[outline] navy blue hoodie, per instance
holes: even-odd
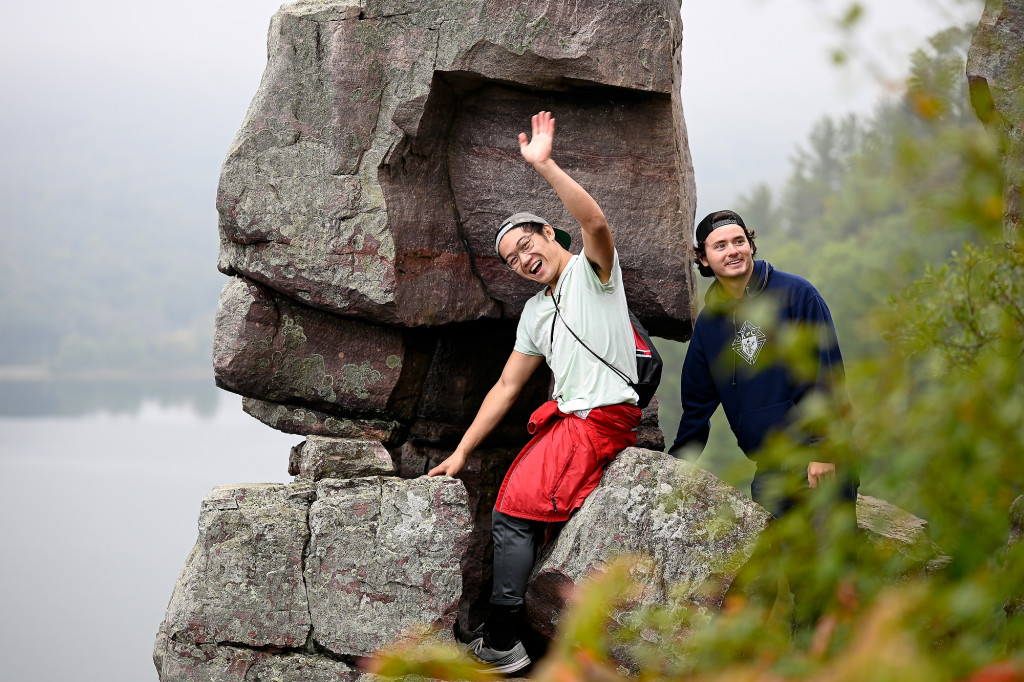
[[[803,278],[776,270],[766,261],[756,260],[745,294],[740,300],[731,298],[716,280],[705,296],[705,306],[698,317],[682,369],[681,388],[683,413],[675,441],[669,451],[676,454],[690,443],[706,444],[710,429],[709,419],[721,403],[741,449],[749,456],[758,449],[769,431],[785,427],[794,416],[793,408],[814,386],[832,392],[843,375],[843,363],[833,322],[827,305],[815,287]],[[816,380],[805,383],[796,382],[787,368],[776,361],[777,331],[772,324],[757,324],[759,303],[775,307],[779,327],[795,323],[814,325],[817,334],[818,364]]]

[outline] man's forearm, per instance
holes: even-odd
[[[455,451],[465,456],[470,455],[501,421],[514,403],[518,394],[510,392],[498,383],[490,390],[484,400],[473,421],[465,433]]]
[[[607,226],[607,221],[600,207],[590,194],[562,169],[557,164],[553,159],[549,158],[542,162],[531,165],[549,183],[572,216],[580,225],[582,229],[589,231],[602,228]]]

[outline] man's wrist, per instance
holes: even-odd
[[[543,175],[550,172],[553,172],[559,168],[551,157],[549,157],[542,161],[531,163],[531,166],[539,173]]]

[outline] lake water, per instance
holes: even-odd
[[[241,399],[205,383],[125,384],[52,384],[0,382],[0,477],[5,487],[0,499],[0,536],[3,540],[3,560],[0,564],[0,667],[3,679],[22,682],[135,682],[158,679],[151,657],[154,640],[178,574],[197,536],[200,502],[215,485],[245,482],[286,482],[289,449],[302,438],[277,432],[241,412]]]

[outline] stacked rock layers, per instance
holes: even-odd
[[[684,341],[691,331],[694,279],[689,263],[694,203],[693,177],[679,97],[681,27],[678,2],[586,0],[569,5],[535,0],[512,4],[495,0],[309,1],[286,4],[272,19],[264,79],[224,163],[218,194],[221,241],[219,268],[231,277],[222,294],[217,319],[214,360],[218,386],[246,396],[245,410],[275,428],[294,433],[371,439],[396,447],[410,438],[421,445],[451,447],[468,424],[511,350],[516,317],[537,286],[510,273],[493,252],[493,234],[502,217],[528,209],[574,234],[574,251],[581,243],[577,226],[546,183],[520,159],[517,137],[538,109],[552,110],[558,121],[554,156],[603,206],[616,238],[631,307],[653,333]],[[549,377],[539,372],[490,444],[521,446],[525,418],[547,393]]]
[[[446,477],[405,480],[394,476],[391,457],[381,446],[359,441],[313,438],[293,452],[293,463],[299,474],[292,484],[253,484],[217,487],[201,504],[198,539],[181,572],[157,638],[154,657],[161,681],[281,679],[320,679],[315,671],[322,668],[324,679],[358,680],[357,660],[402,637],[426,636],[450,642],[462,592],[462,561],[472,527],[463,483]],[[265,668],[266,677],[249,670]]]

